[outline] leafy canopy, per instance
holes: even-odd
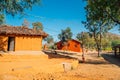
[[[97,22],[98,21],[102,20],[101,21],[103,24],[105,21],[106,25],[111,26],[119,25],[120,27],[120,0],[86,0],[87,4],[87,6],[85,7],[87,14],[87,19],[92,19]]]
[[[43,30],[43,26],[41,22],[34,22],[33,24],[32,22],[33,28],[33,29],[38,30]]]
[[[25,15],[24,11],[25,13],[25,10],[31,10],[34,4],[35,5],[39,5],[41,1],[42,0],[0,0],[0,24],[3,24],[4,20],[4,19],[5,14],[9,15],[7,14],[14,16],[18,14],[23,15]]]
[[[82,33],[78,33],[76,36],[77,40],[81,42],[84,47],[87,48],[92,49],[93,48],[95,43],[93,38],[91,37],[90,37],[89,33],[85,32],[80,32]]]
[[[44,39],[47,43],[53,43],[54,41],[54,40],[52,36],[48,36],[48,37]]]
[[[41,4],[40,3],[41,0],[0,0],[0,13],[5,13],[9,14],[13,16],[16,16],[14,15],[21,13],[19,14],[23,14],[26,9],[32,9],[33,5]]]
[[[61,32],[62,33],[58,34],[58,39],[62,40],[63,42],[68,40],[72,39],[72,35],[73,35],[70,28],[68,26],[65,30],[61,30]]]
[[[120,25],[120,9],[118,4],[120,4],[120,1],[116,0],[110,0],[112,1],[106,0],[86,0],[87,4],[85,8],[86,10],[86,21],[82,23],[85,24],[85,28],[88,30],[90,35],[93,36],[96,44],[96,47],[98,51],[98,57],[101,49],[102,39],[102,38],[104,35],[102,34],[104,34],[114,27],[116,25]]]

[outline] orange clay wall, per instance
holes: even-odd
[[[41,50],[42,46],[42,37],[16,37],[15,40],[15,51],[26,50],[39,51]]]
[[[70,40],[68,42],[69,45],[63,46],[59,46],[63,43],[62,42],[58,42],[57,44],[58,50],[65,50],[77,52],[82,52],[81,44],[77,42]]]
[[[80,43],[75,42],[71,40],[72,41],[67,42],[69,43],[68,51],[69,50],[77,52],[82,52],[82,49]]]
[[[7,44],[8,46],[8,37],[4,36],[0,36],[0,51],[7,51],[7,46],[8,48]]]

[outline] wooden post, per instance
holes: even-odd
[[[119,48],[119,56],[120,54],[120,46]]]
[[[114,51],[116,57],[116,50],[117,50],[115,46]]]

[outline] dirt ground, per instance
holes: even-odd
[[[65,56],[58,54],[54,54],[48,53],[50,54],[45,54],[42,52],[13,52],[9,53],[2,53],[0,56],[0,80],[120,80],[120,59],[117,59],[110,54],[102,54],[102,56],[98,58],[96,54],[94,53],[90,53],[85,55],[86,62],[84,63],[79,63],[79,61],[70,57],[67,57],[70,56],[76,56],[81,62],[81,54],[66,54],[67,56]]]

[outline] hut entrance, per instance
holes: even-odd
[[[15,43],[15,37],[8,37],[8,51],[14,51]]]

